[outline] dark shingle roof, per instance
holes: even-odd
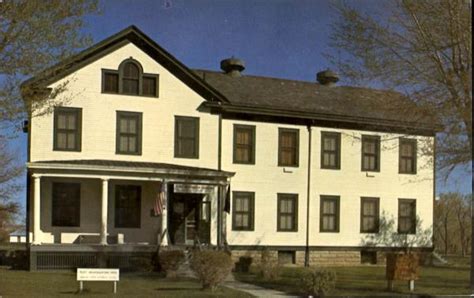
[[[219,72],[202,70],[191,70],[133,25],[42,72],[22,84],[22,95],[26,97],[36,94],[38,88],[43,88],[65,76],[113,51],[118,47],[130,42],[134,44],[170,71],[174,75],[207,100],[210,106],[216,103],[221,103],[223,107],[227,105],[233,108],[246,107],[249,112],[256,114],[265,112],[258,109],[269,109],[273,115],[286,117],[307,118],[320,120],[341,121],[374,125],[386,125],[390,127],[407,127],[420,128],[432,131],[438,128],[430,117],[424,115],[416,105],[399,93],[372,89],[341,86],[329,87],[320,85],[315,82],[307,82],[246,75],[239,77],[232,77]]]
[[[227,98],[232,105],[265,108],[319,115],[338,116],[356,118],[365,118],[377,120],[412,123],[416,126],[432,127],[433,121],[426,115],[422,114],[417,106],[400,93],[391,91],[345,86],[334,86],[330,87],[321,85],[315,82],[298,81],[246,75],[239,77],[232,77],[221,72],[202,70],[194,70],[200,77]]]

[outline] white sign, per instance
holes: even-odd
[[[77,268],[77,281],[119,281],[119,269],[106,269],[84,268]]]
[[[174,192],[177,193],[187,193],[206,194],[210,193],[214,190],[214,186],[207,185],[189,184],[174,184]]]

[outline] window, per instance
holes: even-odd
[[[159,75],[157,74],[143,73],[143,69],[139,62],[131,58],[123,61],[120,65],[117,70],[109,69],[102,69],[102,92],[105,93],[131,95],[153,97],[158,97],[158,83]]]
[[[233,195],[232,218],[232,229],[239,231],[254,231],[254,200],[255,194],[252,192],[235,192],[234,190]]]
[[[283,251],[279,250],[277,253],[278,259],[278,263],[281,265],[296,264],[296,252],[294,251]]]
[[[122,92],[125,94],[136,95],[140,94],[139,93],[140,69],[139,68],[134,62],[128,61],[123,64],[122,75]]]
[[[340,133],[330,132],[321,132],[321,168],[326,169],[340,169],[340,154],[341,148],[340,150],[341,137]]]
[[[175,157],[184,158],[199,158],[199,118],[189,117],[175,116]]]
[[[143,86],[142,95],[147,96],[157,97],[157,77],[151,76],[143,76]]]
[[[361,197],[361,227],[360,229],[361,233],[378,233],[379,229],[379,198],[373,198]]]
[[[255,164],[255,126],[243,125],[234,125],[234,150],[233,157],[234,163],[245,164]]]
[[[399,199],[398,210],[398,232],[405,234],[416,234],[416,200],[412,199]]]
[[[278,166],[291,166],[298,167],[299,149],[299,130],[295,129],[291,129],[279,128],[279,149]]]
[[[408,174],[416,174],[417,169],[416,168],[417,141],[414,139],[399,138],[399,173]]]
[[[361,250],[360,254],[361,264],[377,264],[377,252],[375,251],[365,250]]]
[[[321,196],[320,215],[320,232],[339,232],[339,196]]]
[[[116,154],[122,154],[141,155],[142,121],[142,113],[134,112],[127,112],[117,111],[116,148]]]
[[[112,93],[116,94],[119,93],[119,75],[117,71],[105,70],[103,70],[103,92],[106,93]]]
[[[141,216],[141,187],[134,185],[116,185],[115,190],[115,228],[140,228]]]
[[[297,231],[297,222],[298,218],[297,214],[298,206],[298,195],[294,194],[278,194],[277,219],[277,231]]]
[[[380,171],[380,136],[362,136],[362,171]]]
[[[65,227],[80,227],[80,183],[52,183],[52,226]]]
[[[81,137],[82,115],[82,109],[76,108],[56,107],[54,113],[54,134],[53,149],[60,151],[81,151]]]

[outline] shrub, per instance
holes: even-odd
[[[161,268],[161,269],[165,271],[167,277],[176,277],[176,273],[180,266],[184,263],[185,257],[185,255],[183,251],[179,250],[164,250],[166,251],[161,251],[159,254],[159,261]]]
[[[231,271],[233,266],[233,263],[230,255],[223,251],[219,251],[206,250],[202,251],[195,251],[192,258],[191,263],[191,268],[201,282],[204,289],[209,289],[209,287],[212,291],[222,282],[223,282]]]
[[[130,257],[130,270],[133,271],[149,272],[153,271],[154,266],[153,266],[151,257],[141,256]]]
[[[280,275],[281,271],[281,267],[276,258],[272,257],[270,251],[266,249],[265,248],[262,252],[261,257],[261,261],[258,267],[258,273],[260,277],[264,280],[268,281],[272,281],[278,279]]]
[[[333,290],[335,288],[336,278],[336,273],[333,271],[325,269],[310,269],[302,274],[301,280],[302,286],[306,293],[310,295],[320,296],[321,297]]]

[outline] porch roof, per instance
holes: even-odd
[[[182,176],[210,177],[221,178],[228,178],[234,176],[236,173],[213,169],[187,166],[181,165],[163,163],[149,162],[122,161],[120,160],[106,160],[98,159],[84,160],[80,160],[55,160],[39,161],[27,163],[27,168],[34,170],[59,170],[82,171],[106,172],[109,174],[112,172],[118,173],[141,174],[173,175]]]

